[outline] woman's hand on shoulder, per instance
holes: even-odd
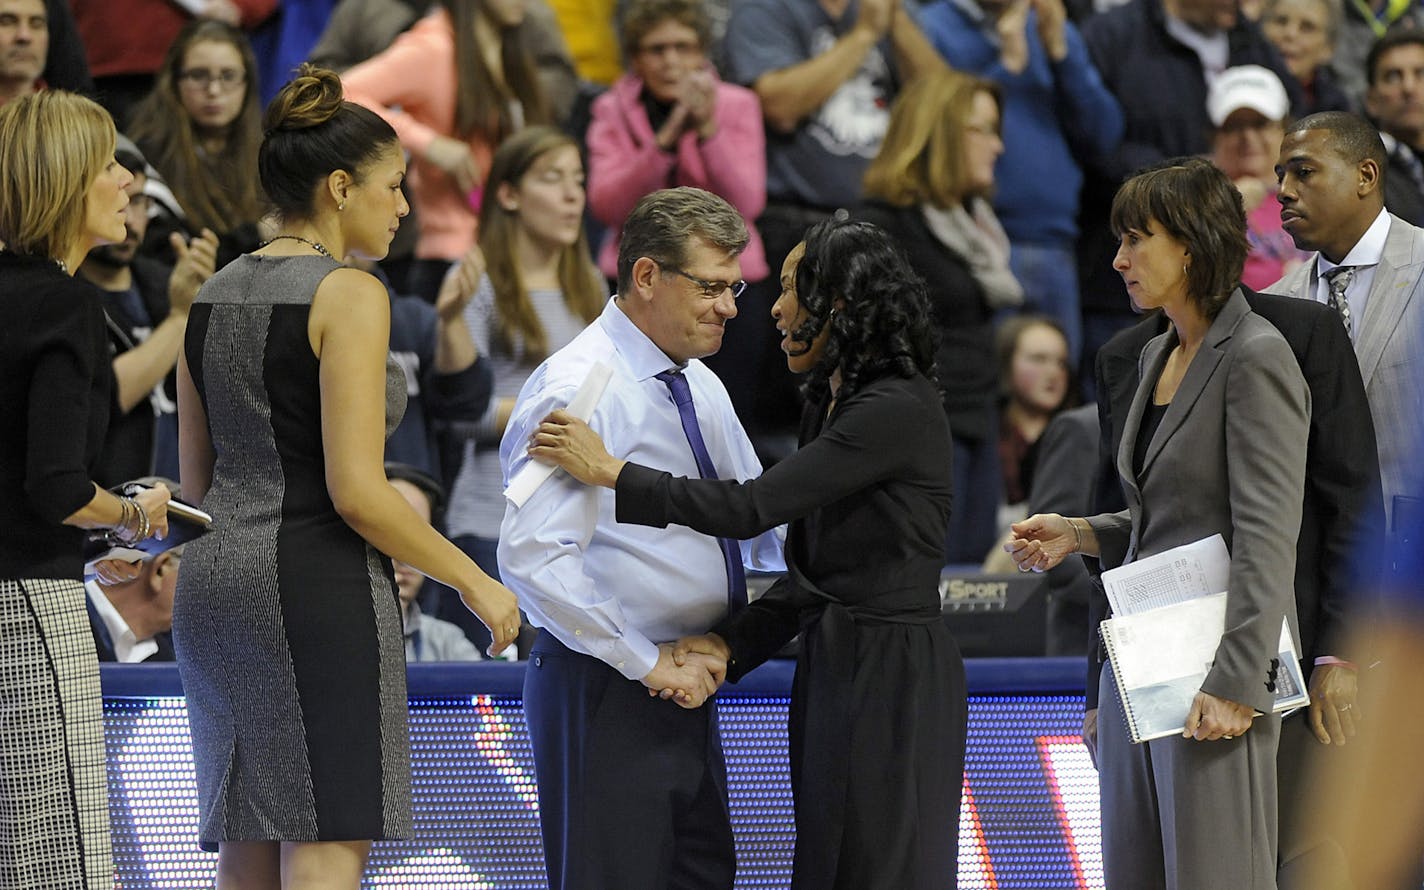
[[[583,484],[614,488],[626,462],[611,456],[607,451],[601,438],[583,421],[563,410],[555,410],[545,417],[533,433],[528,450],[529,455],[540,462],[561,467]]]
[[[514,593],[486,576],[481,584],[460,591],[460,597],[466,608],[470,609],[491,632],[492,643],[487,652],[490,656],[497,656],[517,640],[521,624],[519,608]]]

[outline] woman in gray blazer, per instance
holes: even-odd
[[[1277,801],[1275,759],[1281,721],[1270,713],[1282,616],[1295,622],[1293,596],[1295,541],[1300,523],[1309,412],[1309,392],[1288,344],[1270,324],[1252,312],[1238,287],[1247,247],[1242,200],[1228,178],[1204,159],[1181,159],[1142,172],[1123,185],[1113,202],[1112,223],[1121,243],[1113,264],[1140,310],[1163,309],[1172,326],[1145,347],[1139,363],[1141,383],[1130,408],[1117,464],[1129,510],[1083,518],[1041,513],[1013,526],[1015,538],[1007,547],[1021,571],[1045,571],[1075,551],[1117,565],[1220,533],[1231,551],[1226,631],[1179,736],[1131,744],[1110,665],[1101,676],[1098,754],[1106,886],[1136,890],[1233,887],[1245,890],[1275,888]]]

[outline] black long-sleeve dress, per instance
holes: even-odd
[[[967,711],[962,658],[940,615],[938,584],[951,499],[951,441],[939,394],[929,379],[882,376],[834,404],[809,405],[802,417],[799,451],[750,482],[687,479],[628,463],[617,483],[617,520],[652,526],[683,524],[708,534],[747,538],[789,520],[787,578],[717,629],[733,649],[728,678],[734,681],[772,655],[799,631],[804,631],[790,714],[791,773],[797,826],[793,889],[937,890],[954,885]]]

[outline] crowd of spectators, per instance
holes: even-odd
[[[710,359],[767,465],[792,449],[798,396],[768,322],[782,260],[810,225],[844,211],[890,229],[927,282],[942,342],[937,366],[954,437],[956,501],[948,561],[979,566],[1006,525],[1037,504],[1032,485],[1044,434],[1060,411],[1094,401],[1096,350],[1135,318],[1112,258],[1107,211],[1117,186],[1136,169],[1177,155],[1207,156],[1237,184],[1249,216],[1248,286],[1267,287],[1307,258],[1281,229],[1274,163],[1291,120],[1319,110],[1361,111],[1381,130],[1388,153],[1385,206],[1404,221],[1424,223],[1424,34],[1420,3],[1385,0],[507,0],[0,0],[0,103],[34,90],[64,88],[93,95],[119,122],[118,160],[133,174],[125,242],[94,249],[78,274],[103,292],[115,381],[113,418],[96,477],[103,484],[177,472],[173,372],[189,305],[208,276],[273,233],[255,175],[262,101],[280,86],[283,66],[304,58],[341,72],[346,95],[390,121],[408,155],[411,214],[377,273],[392,291],[392,351],[406,371],[411,406],[386,455],[450,491],[446,528],[492,576],[501,505],[496,448],[511,402],[530,371],[595,317],[614,277],[620,222],[639,197],[666,186],[693,185],[725,197],[751,225],[741,273],[749,283],[720,353]],[[891,106],[903,99],[921,110],[891,128]],[[431,615],[446,614],[438,590],[420,600]]]

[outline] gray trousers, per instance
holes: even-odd
[[[1277,786],[1276,759],[1281,723],[1277,716],[1257,716],[1249,732],[1230,741],[1201,742],[1176,736],[1132,744],[1110,664],[1104,666],[1100,682],[1098,754],[1104,870],[1107,890],[1276,890],[1277,841]]]

